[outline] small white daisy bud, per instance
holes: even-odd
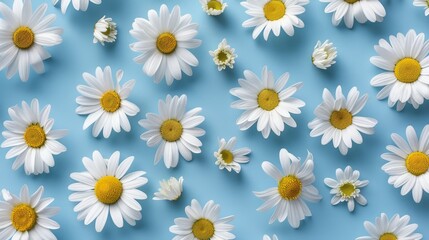
[[[116,41],[117,31],[116,27],[116,23],[112,21],[112,18],[106,18],[106,16],[103,16],[95,25],[94,30],[94,34],[93,43],[97,43],[100,42],[104,47],[104,42],[112,43]]]
[[[184,180],[182,176],[178,179],[174,178],[175,177],[170,177],[170,179],[160,181],[160,187],[157,192],[154,193],[154,197],[153,200],[165,200],[174,201],[179,199],[183,191],[183,182]]]
[[[200,2],[204,11],[209,15],[215,16],[219,15],[223,13],[225,9],[228,5],[221,0],[200,0]]]
[[[209,53],[213,58],[214,63],[218,66],[218,70],[220,71],[226,69],[227,66],[232,69],[235,62],[235,58],[239,57],[237,56],[239,55],[235,54],[235,48],[231,48],[230,44],[229,46],[226,39],[223,39],[218,45],[217,49],[213,51],[209,51]]]
[[[312,62],[317,68],[326,70],[328,68],[335,64],[336,62],[335,60],[337,56],[337,52],[335,47],[334,47],[332,42],[329,42],[329,40],[327,40],[322,44],[319,40],[314,48],[314,50],[312,56]]]

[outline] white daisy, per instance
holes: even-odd
[[[389,38],[390,43],[383,39],[380,39],[379,44],[374,46],[375,50],[379,55],[370,58],[371,63],[380,68],[387,71],[377,75],[371,79],[371,85],[375,87],[383,87],[376,97],[382,99],[388,98],[388,104],[390,108],[396,104],[397,111],[401,111],[407,102],[413,105],[416,109],[423,103],[424,99],[429,99],[429,41],[425,39],[424,32],[417,35],[415,31],[411,29],[405,36],[399,32],[396,37],[392,35]]]
[[[174,201],[179,199],[183,191],[183,182],[184,180],[182,176],[178,179],[172,177],[171,176],[169,180],[164,180],[160,181],[160,187],[157,192],[154,193],[153,201],[154,200],[165,200]]]
[[[106,66],[103,71],[100,67],[97,67],[95,77],[87,72],[83,73],[83,77],[87,85],[78,85],[77,88],[78,92],[83,96],[77,96],[76,101],[79,105],[76,110],[76,113],[82,115],[88,115],[83,125],[84,130],[93,124],[92,133],[92,136],[97,137],[103,129],[103,137],[107,138],[110,136],[112,129],[116,132],[120,132],[122,128],[127,132],[131,131],[131,126],[127,116],[135,116],[140,110],[135,104],[127,100],[135,84],[135,80],[130,80],[121,85],[120,82],[123,76],[123,71],[119,69],[116,73],[116,85],[113,80],[110,66]]]
[[[106,18],[104,15],[102,18],[98,20],[94,27],[94,34],[93,43],[95,43],[100,42],[104,47],[104,42],[112,43],[116,41],[117,31],[115,22],[113,22],[112,18]]]
[[[235,48],[231,48],[230,44],[229,46],[226,39],[223,39],[218,45],[217,49],[213,51],[209,51],[209,53],[213,58],[214,63],[218,66],[218,71],[220,71],[226,69],[226,67],[233,69],[233,66],[235,62],[235,58],[239,57],[237,56],[239,55],[235,54]]]
[[[264,138],[268,138],[272,130],[278,137],[284,130],[285,124],[291,127],[296,127],[297,125],[291,114],[301,114],[300,108],[306,105],[303,101],[292,96],[302,85],[301,81],[285,89],[284,88],[289,78],[289,73],[285,73],[276,81],[272,72],[267,70],[265,65],[262,71],[262,80],[252,72],[246,69],[244,72],[245,79],[238,80],[240,87],[231,89],[229,93],[241,99],[232,103],[230,107],[237,109],[245,110],[243,114],[237,119],[237,124],[242,131],[246,130],[257,122],[257,130],[261,132]]]
[[[283,173],[270,162],[266,161],[262,162],[262,168],[266,174],[273,178],[277,181],[278,185],[261,192],[254,192],[255,195],[265,201],[257,210],[261,212],[274,207],[276,208],[269,221],[270,224],[277,220],[282,223],[287,218],[290,225],[294,228],[298,228],[301,220],[304,220],[306,216],[311,216],[310,210],[304,201],[305,200],[315,202],[319,201],[322,198],[317,189],[312,184],[315,179],[313,172],[314,165],[313,160],[313,156],[309,151],[305,161],[301,164],[300,160],[290,153],[285,149],[281,149],[279,155],[280,162],[282,167]]]
[[[90,2],[91,2],[98,5],[99,4],[101,4],[102,0],[53,0],[52,1],[55,6],[59,1],[61,1],[61,10],[63,14],[65,14],[67,9],[71,2],[75,10],[80,11],[86,11],[88,8]]]
[[[336,170],[336,174],[337,180],[329,178],[324,178],[324,184],[333,189],[329,192],[334,195],[331,200],[331,205],[336,205],[342,202],[347,202],[349,212],[354,211],[355,205],[355,201],[364,207],[367,203],[367,199],[360,193],[360,189],[368,185],[370,181],[366,180],[359,180],[360,172],[356,170],[354,170],[349,166],[347,166],[344,171],[339,168]]]
[[[370,134],[374,134],[374,128],[377,123],[376,119],[366,117],[356,116],[363,108],[367,101],[368,96],[366,94],[359,98],[359,92],[355,86],[348,93],[347,98],[343,95],[341,86],[337,86],[335,98],[326,87],[323,91],[323,101],[314,111],[316,118],[309,123],[308,126],[311,130],[310,135],[312,137],[317,137],[322,135],[321,143],[326,146],[332,139],[334,148],[339,148],[341,154],[346,155],[349,148],[352,148],[352,143],[361,144],[363,141],[361,133]]]
[[[385,148],[390,152],[381,155],[382,158],[389,162],[382,166],[382,170],[389,175],[388,183],[392,185],[396,188],[401,188],[401,195],[405,195],[412,190],[412,195],[415,202],[420,203],[422,196],[422,190],[429,194],[429,125],[426,125],[423,129],[418,139],[416,132],[412,126],[408,126],[406,129],[406,135],[407,139],[405,141],[402,137],[395,133],[391,135],[392,139],[396,145],[389,145]]]
[[[202,9],[208,14],[206,15],[211,15],[215,16],[219,15],[223,13],[225,9],[228,5],[221,0],[199,0],[202,6]]]
[[[48,207],[55,200],[52,198],[42,198],[44,190],[43,186],[39,187],[37,191],[34,194],[30,195],[27,185],[24,185],[21,189],[19,197],[9,193],[7,190],[3,189],[2,194],[4,201],[0,201],[0,212],[2,217],[0,219],[0,239],[10,239],[14,240],[18,239],[37,240],[55,240],[57,239],[51,230],[59,229],[60,225],[55,221],[50,218],[57,214],[60,209],[56,207]]]
[[[379,0],[321,0],[319,1],[329,3],[325,9],[325,13],[333,13],[332,18],[332,24],[337,27],[343,19],[345,24],[349,28],[353,28],[355,18],[358,22],[362,24],[368,21],[373,22],[382,22],[386,14],[384,7]]]
[[[422,234],[415,232],[418,227],[418,224],[409,224],[410,216],[406,215],[401,217],[396,213],[390,220],[385,213],[381,213],[381,217],[377,217],[374,224],[368,221],[364,221],[364,227],[368,232],[370,236],[359,237],[355,240],[413,240],[419,240],[423,238]]]
[[[2,148],[11,148],[6,154],[6,159],[16,158],[12,166],[12,170],[16,170],[23,165],[26,175],[34,174],[37,175],[43,173],[49,173],[49,167],[53,167],[55,163],[53,155],[57,155],[67,150],[65,146],[57,141],[67,135],[67,130],[52,130],[55,120],[49,117],[51,106],[47,104],[40,112],[39,107],[39,103],[37,99],[33,99],[30,106],[24,101],[22,101],[22,108],[16,105],[7,110],[11,119],[4,122],[4,126],[7,130],[1,133],[6,139],[1,145]]]
[[[326,41],[322,43],[318,41],[314,48],[314,50],[312,56],[312,62],[317,68],[326,70],[328,68],[335,64],[336,62],[335,60],[337,56],[337,52],[335,46],[334,48],[333,43],[328,40],[326,40]]]
[[[219,147],[218,151],[214,152],[214,156],[216,160],[215,164],[219,166],[219,169],[225,169],[229,171],[233,170],[237,173],[239,173],[241,169],[241,164],[248,163],[250,159],[246,156],[251,153],[251,149],[247,148],[242,148],[234,150],[233,149],[236,143],[236,137],[233,137],[227,141],[223,137],[219,142],[220,147]]]
[[[413,5],[419,7],[423,7],[425,10],[425,16],[428,16],[429,14],[429,1],[427,0],[414,0],[413,3]]]
[[[176,218],[174,221],[176,225],[174,225],[169,228],[170,232],[177,235],[172,239],[176,240],[181,239],[208,240],[206,239],[221,240],[226,240],[235,239],[235,235],[229,232],[235,227],[229,223],[234,219],[234,216],[230,216],[222,218],[219,218],[220,210],[220,206],[212,201],[213,200],[207,202],[203,208],[197,200],[193,199],[190,206],[185,207],[185,212],[188,218]]]
[[[278,240],[278,237],[274,234],[272,237],[272,239],[270,236],[266,235],[263,236],[263,240]]]
[[[6,77],[10,80],[18,71],[21,81],[27,81],[30,73],[30,65],[37,74],[42,74],[45,70],[43,61],[51,57],[49,53],[43,48],[60,44],[62,40],[61,36],[63,29],[49,26],[55,21],[55,14],[45,15],[47,8],[47,4],[41,4],[33,13],[31,0],[14,0],[12,9],[8,7],[5,3],[0,2],[0,13],[3,18],[0,18],[0,37],[1,41],[0,48],[0,71],[7,68]]]
[[[180,7],[176,5],[171,12],[164,3],[160,8],[159,16],[155,10],[149,10],[148,15],[148,19],[136,18],[133,24],[133,28],[129,33],[139,41],[131,44],[130,47],[133,51],[142,53],[133,60],[143,66],[143,71],[149,76],[154,78],[155,82],[159,83],[164,77],[168,85],[172,84],[174,80],[180,80],[182,77],[182,70],[187,76],[192,76],[192,67],[196,67],[199,63],[197,58],[188,50],[200,46],[201,41],[193,38],[198,34],[198,24],[191,23],[192,18],[190,14],[181,16],[180,11]]]
[[[192,153],[201,153],[202,142],[197,138],[205,135],[205,130],[196,127],[201,124],[205,118],[202,116],[198,115],[202,109],[200,108],[195,108],[186,112],[186,107],[187,99],[186,95],[176,96],[172,97],[168,94],[165,101],[159,99],[158,106],[159,114],[149,113],[146,114],[146,119],[139,120],[139,124],[148,130],[141,135],[141,139],[147,142],[148,147],[154,147],[159,145],[154,158],[154,163],[157,164],[163,157],[165,166],[168,168],[177,166],[179,158],[179,154],[187,161],[192,160]]]
[[[252,36],[255,40],[263,30],[264,31],[263,35],[265,40],[267,40],[272,30],[275,36],[279,36],[281,29],[289,36],[294,36],[294,27],[300,28],[304,28],[304,22],[299,18],[297,16],[305,12],[305,8],[303,6],[309,3],[309,0],[248,0],[241,2],[241,5],[247,9],[246,12],[251,18],[243,22],[242,26],[246,28],[251,27],[255,27]]]
[[[148,196],[138,188],[144,185],[149,181],[144,177],[145,171],[138,171],[126,174],[135,158],[132,156],[127,158],[119,164],[120,155],[119,151],[114,152],[109,159],[104,159],[100,152],[94,150],[92,159],[85,157],[81,160],[87,171],[83,172],[76,172],[71,174],[70,177],[77,182],[68,186],[69,190],[76,191],[69,196],[70,201],[79,203],[74,207],[74,211],[78,213],[77,220],[83,220],[86,226],[95,220],[95,228],[98,233],[103,230],[109,213],[114,224],[119,228],[123,227],[123,220],[134,227],[136,220],[140,220],[142,216],[140,212],[142,208],[137,200],[144,200]]]

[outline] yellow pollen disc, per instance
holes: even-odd
[[[182,135],[183,131],[183,127],[181,123],[178,120],[174,119],[170,119],[163,122],[160,128],[160,132],[162,137],[165,141],[172,142],[174,142],[180,139]]]
[[[396,240],[398,239],[396,235],[392,233],[384,233],[384,234],[380,236],[379,240]]]
[[[421,74],[422,69],[420,63],[416,60],[412,58],[407,57],[402,59],[397,62],[394,68],[394,74],[397,79],[401,82],[406,83],[412,83],[418,80]]]
[[[406,169],[407,167],[408,172],[416,176],[419,176],[427,172],[429,168],[429,158],[425,153],[419,152],[411,152],[407,157],[405,161]]]
[[[350,4],[353,4],[361,0],[343,0],[346,2]]]
[[[355,186],[351,183],[346,183],[341,186],[340,185],[340,190],[343,197],[348,197],[352,196],[355,191]]]
[[[103,109],[107,112],[111,112],[111,113],[116,111],[120,108],[121,104],[121,99],[119,95],[116,91],[112,90],[110,91],[108,91],[103,94],[100,100],[100,104]]]
[[[27,49],[31,47],[34,43],[35,37],[33,32],[29,27],[23,26],[21,26],[17,28],[13,34],[13,42],[17,48],[23,49]]]
[[[109,36],[110,32],[111,34],[111,29],[112,28],[108,27],[105,32],[102,32],[103,35],[108,36]]]
[[[18,204],[13,208],[10,216],[11,222],[13,226],[17,231],[24,232],[32,230],[35,226],[37,222],[37,214],[33,208],[30,205],[26,204]]]
[[[336,128],[341,130],[345,129],[351,125],[352,125],[352,122],[353,116],[348,110],[343,108],[338,111],[333,111],[330,117],[330,122],[332,126]]]
[[[271,0],[265,4],[263,9],[264,13],[266,19],[270,21],[275,21],[280,19],[284,17],[286,13],[286,7],[283,1],[279,0]]]
[[[302,183],[296,176],[290,175],[284,177],[279,181],[278,186],[278,191],[281,197],[286,200],[295,200],[300,196],[302,189]]]
[[[166,32],[159,35],[156,42],[157,49],[161,52],[165,54],[169,54],[175,51],[175,50],[177,46],[177,42],[175,37],[172,33]]]
[[[233,162],[234,158],[234,156],[231,151],[227,150],[222,150],[221,153],[222,158],[225,163],[229,164]]]
[[[210,0],[207,4],[208,9],[218,10],[222,10],[222,6],[221,2],[220,2],[216,0]]]
[[[115,177],[111,176],[104,176],[97,181],[95,185],[95,194],[98,200],[103,203],[106,204],[114,204],[120,199],[123,192],[123,186],[120,180]]]
[[[220,51],[217,56],[218,60],[221,62],[225,62],[228,58],[227,52],[226,54],[224,51]]]
[[[203,218],[201,218],[194,222],[194,223],[192,227],[192,232],[195,238],[196,238],[199,240],[208,240],[214,236],[214,234],[215,230],[214,225],[210,220]]]
[[[43,146],[45,144],[46,140],[46,136],[45,132],[41,126],[37,123],[36,124],[32,124],[27,127],[24,133],[24,139],[27,145],[32,148],[39,148]]]
[[[278,106],[280,101],[279,96],[277,92],[271,89],[264,89],[258,94],[257,98],[257,102],[260,108],[264,109],[262,110],[270,111],[274,109]]]

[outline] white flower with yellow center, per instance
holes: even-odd
[[[87,85],[79,85],[77,88],[78,92],[83,96],[77,96],[76,101],[79,105],[76,110],[76,113],[82,115],[88,115],[83,125],[84,130],[93,124],[92,135],[96,137],[103,131],[103,137],[108,138],[113,130],[119,133],[122,129],[128,132],[131,130],[131,126],[127,116],[135,116],[140,110],[135,104],[127,100],[135,84],[135,80],[130,80],[121,85],[120,82],[123,76],[123,71],[119,69],[116,73],[116,85],[112,78],[112,74],[110,66],[106,66],[103,71],[100,67],[96,68],[95,77],[87,72],[83,73],[83,77]]]
[[[425,10],[425,16],[428,16],[429,14],[429,0],[414,0],[413,3],[413,5],[419,7],[423,7]]]
[[[26,175],[34,174],[49,173],[49,168],[54,166],[55,163],[53,155],[57,155],[67,150],[65,146],[57,141],[67,135],[67,130],[52,130],[54,123],[54,119],[49,118],[51,107],[50,105],[45,106],[40,112],[39,107],[39,103],[37,99],[33,99],[30,106],[23,100],[21,109],[19,106],[13,106],[7,110],[11,119],[4,122],[4,126],[7,130],[1,133],[6,139],[1,145],[2,148],[11,148],[6,154],[6,159],[16,158],[12,166],[12,170],[16,170],[23,165]]]
[[[390,220],[385,213],[381,213],[381,217],[377,217],[374,224],[368,221],[364,221],[364,227],[368,232],[370,236],[359,237],[355,240],[414,240],[420,240],[424,237],[419,233],[415,233],[416,229],[418,228],[418,224],[409,224],[410,219],[410,215],[405,215],[401,217],[396,213]]]
[[[279,240],[277,236],[274,234],[272,237],[272,239],[270,236],[266,235],[263,236],[263,240]]]
[[[254,192],[255,195],[265,201],[257,210],[260,211],[264,211],[271,208],[276,208],[269,221],[270,225],[276,220],[282,222],[287,219],[290,225],[294,228],[298,228],[300,224],[300,221],[311,215],[310,210],[304,201],[317,202],[322,198],[317,189],[312,184],[315,179],[313,172],[314,165],[313,160],[313,156],[309,151],[305,161],[301,165],[301,161],[285,149],[281,149],[279,155],[280,162],[282,167],[283,173],[275,166],[271,162],[265,161],[262,164],[263,171],[277,182],[277,186],[273,187],[261,192]]]
[[[119,228],[123,228],[123,220],[134,227],[136,220],[140,220],[142,216],[140,212],[142,210],[141,206],[137,200],[144,200],[148,196],[138,188],[146,184],[148,180],[144,175],[145,171],[139,171],[127,173],[134,159],[133,156],[127,158],[119,164],[120,155],[119,151],[114,152],[109,159],[104,159],[100,152],[94,150],[92,159],[85,157],[81,160],[87,171],[83,172],[76,172],[71,174],[70,177],[77,182],[68,186],[69,190],[74,191],[69,197],[70,202],[80,202],[74,207],[74,211],[78,213],[77,220],[84,220],[85,225],[92,223],[95,219],[95,228],[98,233],[103,230],[109,214],[114,224]]]
[[[331,200],[331,205],[336,205],[342,202],[347,202],[349,212],[354,211],[355,205],[355,201],[364,207],[367,203],[367,199],[360,193],[360,188],[367,186],[370,182],[367,180],[359,180],[360,172],[356,170],[354,170],[349,166],[347,166],[344,171],[339,168],[336,171],[336,176],[337,180],[329,178],[324,178],[324,184],[333,189],[329,192],[334,195]]]
[[[90,2],[91,2],[98,5],[99,4],[101,4],[102,0],[53,0],[52,1],[55,6],[59,1],[61,1],[61,10],[63,14],[65,14],[71,2],[75,10],[80,11],[86,11],[88,8]]]
[[[218,71],[220,71],[226,69],[226,67],[233,69],[233,66],[235,62],[235,58],[239,57],[237,56],[239,55],[235,54],[235,48],[231,48],[230,44],[229,46],[226,39],[223,39],[218,45],[217,49],[213,51],[209,51],[209,53],[213,58],[214,63],[218,66]]]
[[[94,27],[94,31],[93,36],[94,34],[93,43],[95,43],[99,42],[103,45],[103,47],[105,42],[112,43],[116,41],[117,31],[115,22],[113,22],[112,18],[106,18],[106,16],[103,16],[102,18],[98,20]]]
[[[47,4],[41,4],[33,13],[31,0],[14,0],[12,9],[8,7],[5,3],[0,2],[0,13],[3,18],[0,18],[0,37],[1,41],[0,48],[0,71],[7,68],[6,77],[10,80],[18,71],[21,81],[27,81],[30,73],[30,65],[37,74],[42,74],[45,70],[43,61],[51,57],[44,47],[56,46],[62,42],[61,36],[63,29],[49,26],[55,21],[55,14],[44,16],[48,7]]]
[[[337,62],[335,60],[337,56],[337,52],[335,47],[334,47],[332,42],[329,42],[329,40],[324,41],[326,42],[321,43],[319,40],[314,48],[314,50],[312,56],[312,62],[317,68],[326,70],[328,68]]]
[[[208,14],[206,15],[211,15],[215,16],[219,15],[223,13],[225,9],[228,5],[221,0],[199,0],[202,6],[202,9]]]
[[[375,56],[370,58],[371,63],[380,68],[387,71],[377,75],[371,79],[371,85],[375,87],[383,87],[377,96],[378,100],[388,98],[388,104],[390,108],[396,104],[397,111],[401,111],[405,106],[407,102],[411,104],[416,109],[423,103],[425,99],[429,99],[429,41],[425,39],[424,32],[417,35],[415,31],[411,29],[405,36],[399,32],[396,37],[392,35],[389,38],[390,43],[383,39],[379,40],[379,45],[375,45],[375,49],[379,56]]]
[[[43,186],[39,187],[37,191],[34,194],[30,195],[27,185],[24,185],[21,189],[19,197],[9,193],[9,191],[2,189],[2,196],[5,201],[0,201],[0,239],[6,240],[10,239],[14,240],[18,239],[29,240],[55,240],[57,239],[51,230],[59,229],[61,227],[55,220],[49,219],[59,212],[59,208],[48,206],[55,200],[52,198],[42,198],[44,191]]]
[[[160,187],[157,192],[154,193],[153,201],[154,200],[165,200],[174,201],[179,199],[183,191],[183,182],[184,180],[182,176],[178,179],[174,178],[175,177],[170,177],[170,179],[160,181]]]
[[[294,35],[294,27],[300,28],[304,28],[304,22],[299,18],[297,16],[305,12],[305,8],[303,6],[309,3],[309,0],[248,0],[241,2],[241,5],[247,9],[246,12],[251,18],[243,22],[242,26],[246,28],[251,27],[255,27],[252,36],[255,40],[263,30],[264,40],[267,40],[272,30],[275,36],[279,36],[282,28],[287,35],[292,36]]]
[[[185,212],[188,218],[176,218],[174,221],[176,225],[174,225],[169,228],[170,232],[177,235],[172,239],[182,239],[205,240],[211,239],[216,240],[226,240],[235,239],[235,235],[229,232],[235,227],[229,223],[234,219],[234,216],[230,216],[222,218],[218,218],[221,210],[219,205],[214,203],[212,200],[207,202],[203,208],[197,200],[193,199],[190,206],[185,207]]]
[[[389,175],[388,183],[392,185],[396,188],[401,188],[401,195],[405,195],[411,191],[413,198],[416,203],[420,203],[422,196],[422,190],[429,194],[429,125],[426,125],[422,131],[419,139],[413,127],[409,125],[406,129],[406,136],[407,140],[405,140],[400,136],[394,132],[391,136],[396,146],[389,145],[385,148],[391,152],[382,154],[381,157],[388,162],[382,166],[382,170]]]
[[[158,83],[165,78],[168,86],[172,84],[174,80],[182,80],[182,70],[187,76],[192,76],[192,67],[196,67],[199,63],[197,58],[188,50],[200,46],[201,41],[193,38],[198,34],[198,25],[190,22],[193,20],[190,14],[180,15],[180,7],[176,5],[171,12],[164,3],[160,8],[159,16],[155,10],[149,10],[148,15],[148,19],[136,18],[133,24],[133,28],[129,33],[139,41],[130,45],[131,50],[142,54],[134,58],[134,61],[143,65],[143,71],[150,77],[154,77],[155,82]]]
[[[238,79],[240,87],[231,89],[229,93],[241,99],[232,103],[230,107],[237,109],[245,110],[236,122],[242,131],[247,130],[257,122],[257,130],[261,132],[264,138],[268,138],[272,130],[278,137],[284,130],[285,124],[291,127],[296,127],[297,125],[291,114],[301,114],[300,108],[306,105],[302,100],[292,97],[302,85],[302,81],[284,89],[289,77],[289,73],[285,73],[276,81],[272,72],[267,70],[265,65],[262,71],[262,80],[252,72],[248,70],[244,71],[245,79]]]
[[[359,98],[359,92],[355,86],[348,93],[347,98],[343,95],[341,86],[337,86],[335,98],[326,87],[323,91],[323,101],[314,111],[316,118],[309,123],[308,126],[311,130],[310,135],[312,137],[317,137],[322,135],[321,144],[326,146],[332,139],[334,148],[339,148],[341,154],[345,155],[348,153],[348,149],[352,148],[352,143],[361,144],[363,141],[361,133],[370,134],[374,134],[374,128],[377,123],[376,119],[366,117],[356,116],[364,107],[368,98],[366,94]]]
[[[235,150],[233,149],[236,143],[236,137],[233,137],[227,141],[223,137],[219,142],[220,147],[219,147],[218,151],[214,152],[214,156],[216,160],[215,164],[219,166],[219,169],[225,169],[229,171],[234,170],[238,174],[241,170],[241,164],[248,163],[249,161],[248,155],[252,152],[249,148],[240,148]]]
[[[147,142],[148,147],[154,147],[159,145],[154,158],[154,163],[157,164],[163,157],[166,168],[173,168],[177,166],[180,154],[186,161],[192,161],[192,153],[196,154],[201,153],[202,142],[197,138],[204,135],[206,131],[197,127],[206,119],[202,116],[198,115],[202,109],[196,108],[186,112],[187,96],[185,95],[171,97],[167,94],[166,101],[159,100],[158,105],[159,114],[147,113],[146,118],[139,121],[140,126],[148,130],[141,135],[141,139]]]

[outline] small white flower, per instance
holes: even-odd
[[[234,150],[233,149],[236,143],[236,138],[232,137],[227,143],[223,137],[219,142],[220,147],[217,152],[214,152],[214,156],[218,159],[216,160],[215,164],[219,166],[219,169],[227,169],[230,173],[233,169],[236,173],[240,173],[241,168],[240,164],[248,163],[249,159],[246,155],[250,154],[251,150],[248,148],[242,148]]]
[[[413,5],[419,7],[423,7],[425,10],[425,16],[428,16],[429,14],[429,0],[414,0],[413,3]]]
[[[270,236],[266,235],[263,236],[263,240],[279,240],[277,236],[274,234],[272,237],[272,239]]]
[[[172,177],[171,176],[169,180],[164,180],[160,181],[160,187],[157,192],[154,193],[154,197],[153,200],[167,200],[174,201],[180,198],[181,195],[183,190],[183,182],[184,180],[182,176],[178,179]]]
[[[116,27],[116,23],[112,21],[112,18],[107,18],[104,16],[95,24],[94,29],[94,34],[93,43],[95,43],[100,42],[104,47],[104,42],[106,42],[111,43],[116,41],[117,31]]]
[[[71,2],[75,10],[80,11],[86,11],[88,8],[90,2],[91,2],[98,5],[99,4],[101,4],[102,0],[53,0],[52,1],[55,6],[59,1],[61,1],[61,10],[63,14],[65,14],[67,9]]]
[[[211,15],[215,16],[219,15],[223,13],[225,9],[228,5],[221,0],[200,0],[201,6],[202,4],[202,9],[208,14],[206,15]]]
[[[329,40],[324,41],[326,42],[321,43],[319,40],[314,48],[314,50],[312,56],[312,61],[315,66],[320,69],[324,69],[325,70],[335,64],[336,62],[335,60],[337,56],[337,52],[335,47],[334,47],[332,42],[329,42]]]
[[[223,39],[218,45],[217,49],[213,51],[209,51],[209,53],[213,58],[214,63],[218,66],[218,70],[220,71],[226,69],[227,66],[232,69],[235,62],[235,58],[239,57],[237,56],[239,55],[235,54],[235,48],[231,48],[230,44],[229,46],[226,39]]]

